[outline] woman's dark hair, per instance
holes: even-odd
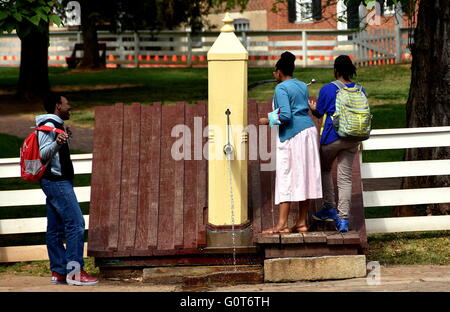
[[[48,113],[53,114],[55,110],[56,104],[60,104],[62,103],[61,99],[61,95],[56,93],[50,92],[52,93],[47,94],[47,95],[44,100],[44,108]]]
[[[356,76],[356,68],[353,64],[349,56],[347,55],[339,55],[335,60],[334,64],[334,68],[336,71],[338,76],[342,76],[345,80],[349,80],[354,76]]]
[[[294,56],[291,52],[285,51],[287,52],[282,53],[280,58],[277,62],[275,67],[276,69],[281,71],[284,75],[288,76],[292,76],[294,71],[295,65],[294,66],[295,58],[295,54]]]

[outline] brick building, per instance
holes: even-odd
[[[374,28],[389,29],[393,29],[395,22],[395,7],[391,0],[378,0],[374,9],[369,13],[364,6],[360,6],[361,0],[354,0],[346,7],[343,0],[289,0],[277,5],[277,12],[272,12],[275,0],[249,0],[248,5],[242,13],[239,9],[232,10],[231,15],[235,20],[234,22],[236,30],[270,30],[293,29],[347,29],[359,27],[362,19],[372,19],[371,24],[369,21],[368,29]],[[212,14],[207,17],[211,25],[220,26],[224,14]],[[402,24],[407,26],[407,15],[403,14]],[[409,0],[402,0],[404,9],[408,6]],[[338,22],[338,16],[341,16],[342,22]]]
[[[401,4],[397,9],[391,0],[377,0],[373,9],[368,11],[362,0],[351,0],[345,5],[344,0],[286,0],[279,3],[274,7],[275,0],[250,0],[245,10],[236,9],[230,12],[236,31],[247,31],[246,38],[242,40],[249,51],[251,61],[257,61],[262,64],[266,61],[274,61],[280,51],[289,50],[301,60],[308,60],[309,65],[325,65],[332,61],[337,55],[346,54],[365,65],[391,63],[405,59],[409,52],[405,43],[408,34],[400,31],[398,26],[405,27],[409,24],[406,12],[409,7],[410,0],[398,0]],[[209,24],[220,28],[224,14],[212,14],[208,16]],[[362,27],[368,31],[360,33],[336,34],[335,30],[357,29]],[[400,43],[400,48],[396,47],[397,39]],[[296,30],[305,30],[306,32],[296,32]],[[324,30],[318,34],[316,30]],[[268,33],[264,31],[279,31]],[[262,31],[257,34],[253,31]],[[306,67],[306,61],[302,63]],[[307,49],[302,48],[307,45]]]

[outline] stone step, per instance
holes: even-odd
[[[344,256],[301,257],[289,258],[280,258],[268,259],[264,261],[264,282],[280,282],[303,281],[329,280],[336,279],[342,279],[366,277],[366,257],[363,255],[346,255]]]

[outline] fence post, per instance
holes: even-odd
[[[117,67],[120,67],[122,62],[125,60],[125,53],[123,45],[122,35],[123,34],[119,33],[116,40],[117,44],[116,51],[118,50],[118,54],[119,54],[118,58],[120,62],[117,65]]]
[[[190,29],[186,31],[187,49],[187,65],[188,67],[192,67],[192,44],[191,31]]]
[[[247,41],[247,37],[246,32],[242,31],[241,34],[241,41],[243,45],[247,50],[248,52]]]
[[[395,33],[396,51],[395,55],[396,55],[395,61],[396,63],[400,63],[401,62],[402,50],[402,35],[401,31],[402,21],[402,15],[401,4],[402,3],[398,2],[395,9]]]
[[[139,40],[139,35],[137,31],[135,31],[134,34],[134,63],[136,68],[139,68],[139,58],[140,47]]]
[[[307,67],[307,34],[305,30],[303,30],[302,32],[302,36],[303,54],[303,67]]]

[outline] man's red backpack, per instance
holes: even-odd
[[[64,133],[64,131],[53,127],[45,126],[38,127],[26,137],[20,149],[20,160],[21,178],[28,181],[34,182],[40,180],[44,174],[48,164],[43,164],[40,155],[37,131],[53,131],[59,133]]]

